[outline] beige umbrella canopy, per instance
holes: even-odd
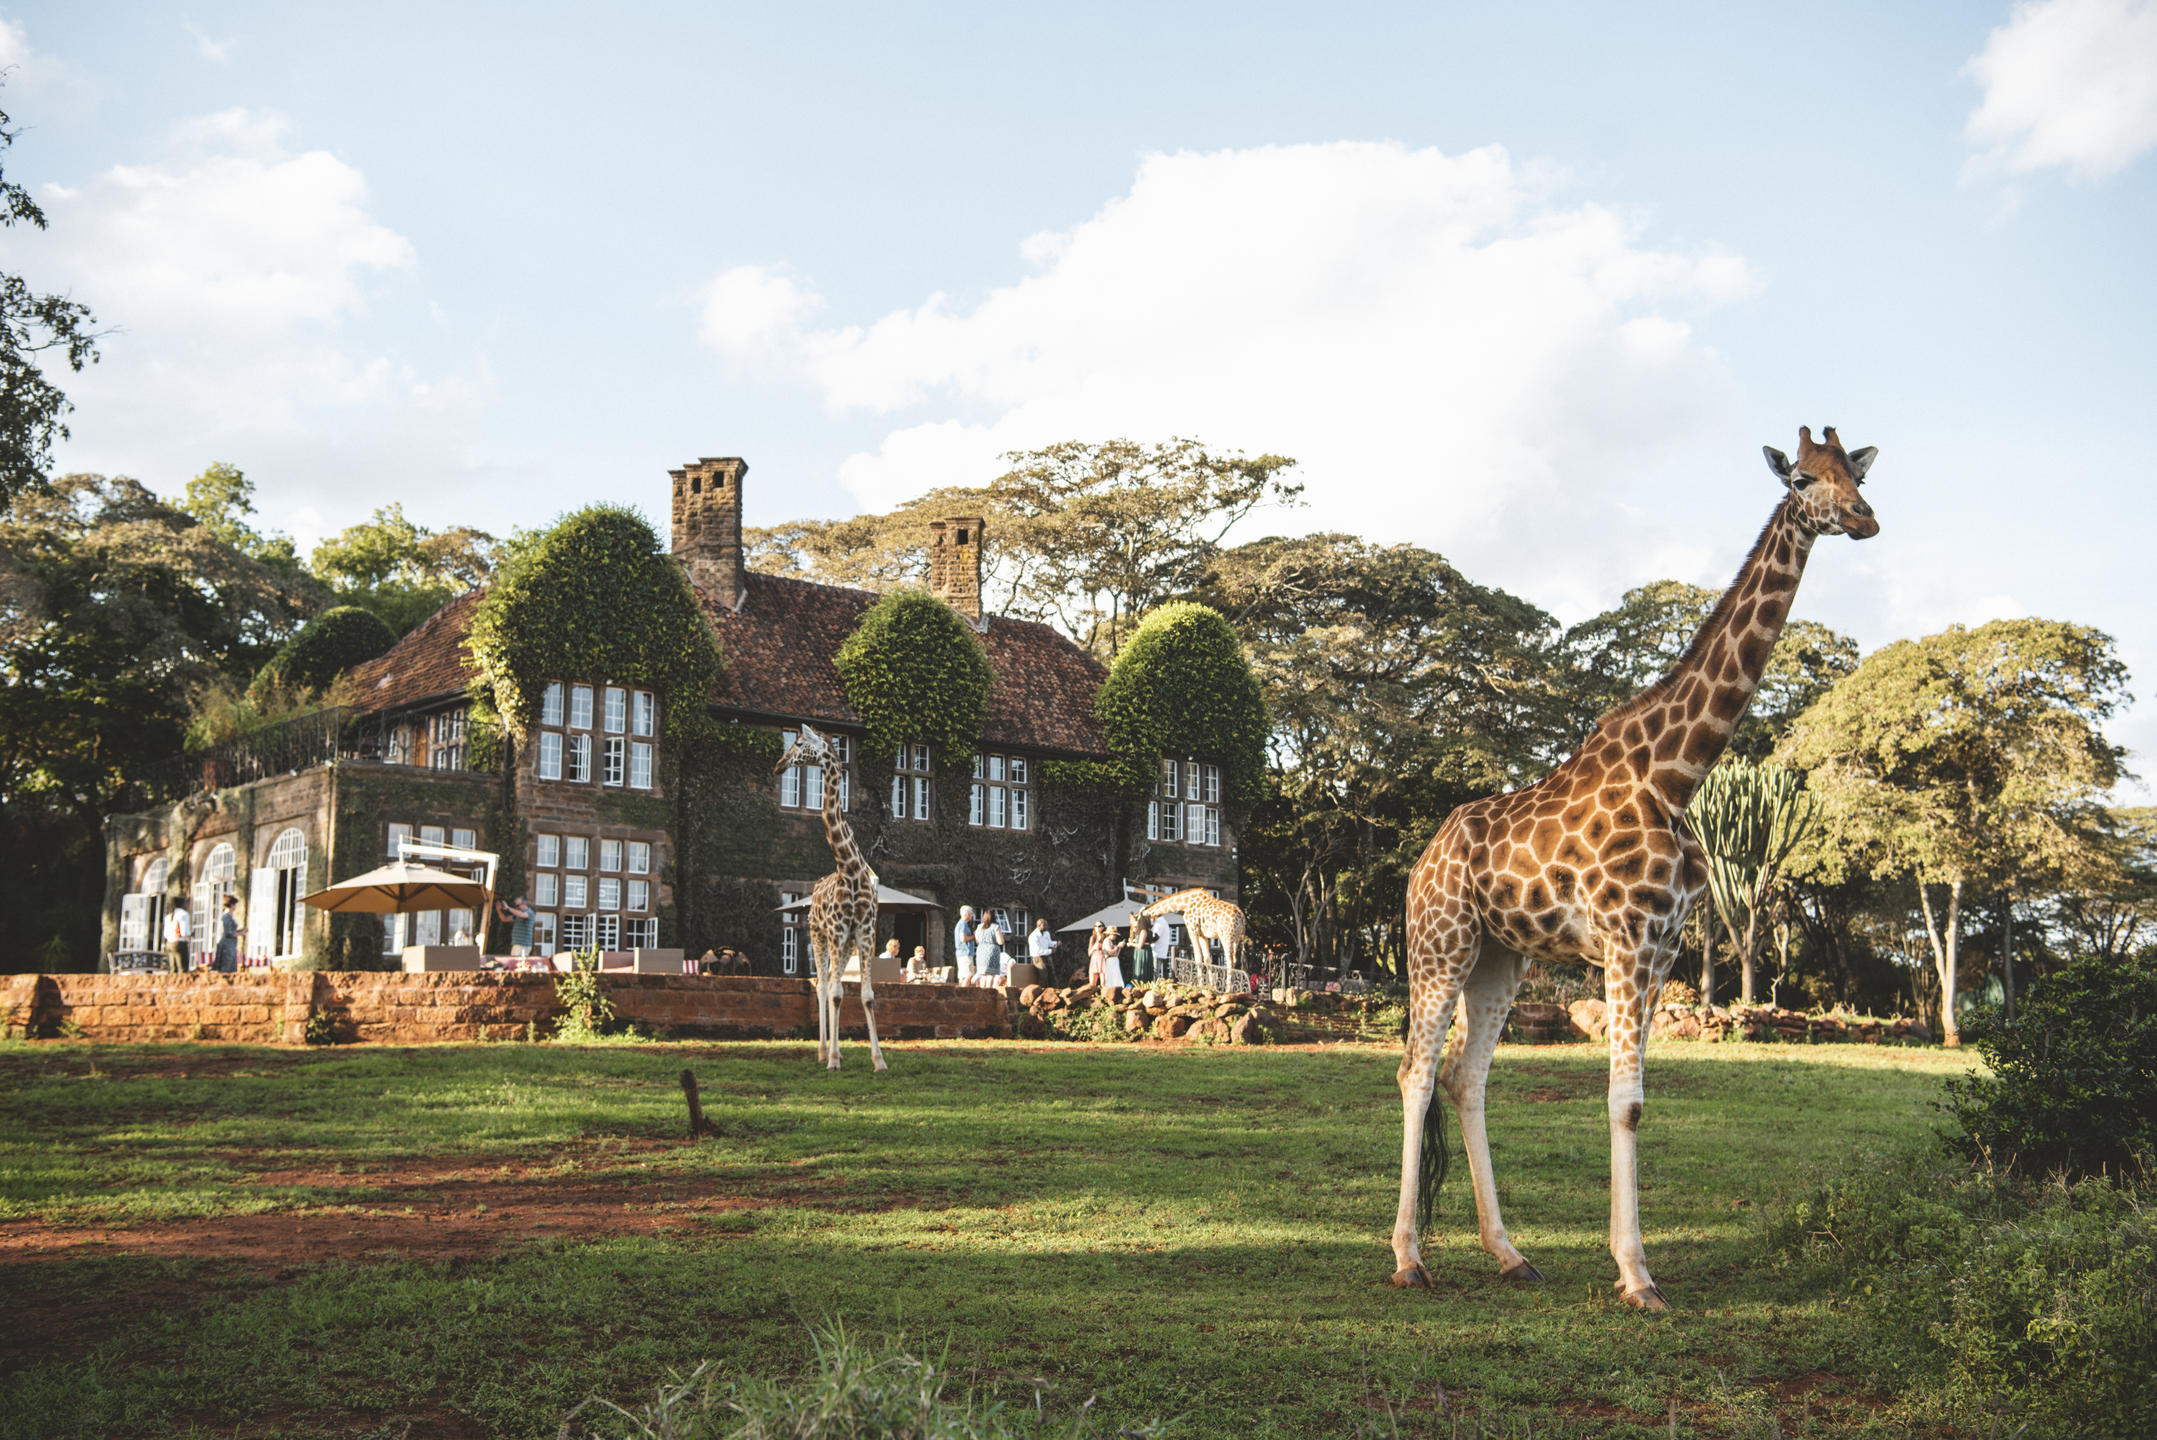
[[[486,905],[490,895],[485,884],[453,873],[400,860],[302,897],[305,904],[331,912],[397,914]]]

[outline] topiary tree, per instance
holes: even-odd
[[[1117,657],[1095,703],[1109,746],[1134,791],[1149,787],[1164,755],[1208,756],[1222,766],[1226,797],[1244,810],[1263,796],[1268,718],[1264,700],[1240,640],[1220,612],[1193,602],[1172,602],[1148,613]]]
[[[659,695],[666,737],[677,745],[701,737],[711,728],[707,699],[721,661],[716,637],[679,564],[664,552],[651,524],[628,507],[600,504],[574,512],[513,553],[474,612],[466,643],[481,673],[473,688],[483,728],[496,713],[510,733],[521,737],[536,717],[547,680],[573,677],[644,685]]]
[[[850,703],[864,721],[873,749],[886,755],[909,741],[926,742],[945,755],[966,755],[981,738],[993,674],[984,646],[969,624],[946,603],[923,590],[903,589],[887,594],[866,611],[833,659]]]
[[[258,671],[249,692],[258,697],[274,690],[322,690],[344,671],[384,653],[396,643],[397,634],[375,614],[355,606],[338,606],[321,612],[300,629]]]

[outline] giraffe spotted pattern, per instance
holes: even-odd
[[[1416,1221],[1426,1124],[1439,1086],[1456,1108],[1474,1188],[1481,1243],[1509,1279],[1543,1278],[1511,1242],[1500,1215],[1484,1124],[1489,1063],[1530,960],[1602,966],[1609,1017],[1608,1111],[1612,1142],[1610,1244],[1624,1297],[1643,1308],[1666,1308],[1642,1249],[1637,1202],[1637,1132],[1644,1108],[1644,1046],[1655,997],[1668,974],[1687,915],[1707,886],[1706,857],[1683,820],[1684,807],[1726,746],[1753,698],[1817,536],[1839,534],[1868,539],[1880,528],[1857,489],[1878,452],[1871,447],[1847,454],[1830,427],[1817,445],[1806,427],[1794,462],[1770,447],[1764,452],[1787,491],[1728,589],[1672,670],[1640,694],[1603,716],[1578,752],[1535,785],[1461,806],[1449,815],[1412,870],[1406,899],[1410,1018],[1399,1078],[1404,1116],[1402,1184],[1393,1243],[1397,1286],[1434,1284],[1419,1254]]]
[[[1135,936],[1140,924],[1168,914],[1182,914],[1188,932],[1200,942],[1216,940],[1222,944],[1225,967],[1234,968],[1238,966],[1246,932],[1246,916],[1239,906],[1214,896],[1202,889],[1193,888],[1175,892],[1153,902],[1133,915],[1131,935]],[[1194,952],[1209,954],[1201,944],[1194,944]]]

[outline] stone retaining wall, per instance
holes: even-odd
[[[549,977],[476,972],[400,973],[255,971],[236,974],[0,975],[0,1025],[7,1034],[112,1041],[198,1040],[252,1043],[302,1043],[311,1017],[321,1015],[338,1042],[399,1043],[545,1038],[562,1010]],[[731,976],[618,975],[600,981],[619,1018],[665,1036],[738,1040],[815,1034],[815,1018],[808,980]],[[1000,991],[946,986],[887,986],[877,997],[879,1035],[891,1039],[1010,1037],[1009,1007]],[[848,985],[840,1016],[843,1034],[866,1038],[858,986]]]

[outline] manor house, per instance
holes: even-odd
[[[243,899],[247,961],[305,968],[393,968],[404,945],[468,941],[479,918],[467,910],[384,917],[324,914],[300,903],[302,895],[386,863],[404,837],[501,853],[501,893],[529,898],[542,948],[737,947],[761,973],[807,973],[810,957],[796,902],[833,866],[822,828],[823,772],[771,769],[772,741],[739,747],[745,763],[689,767],[668,753],[656,695],[607,675],[553,676],[524,744],[467,743],[472,665],[464,640],[482,591],[462,595],[349,677],[355,701],[183,760],[151,808],[108,818],[105,955],[156,950],[168,907],[188,903],[201,936],[228,893]],[[982,612],[982,518],[953,517],[932,526],[929,587],[979,633],[994,672],[983,738],[972,756],[938,756],[919,743],[872,755],[832,660],[877,595],[747,569],[742,544],[744,460],[709,457],[671,472],[671,541],[713,626],[724,665],[707,700],[715,719],[789,742],[801,721],[833,735],[845,763],[835,778],[842,806],[884,884],[910,897],[884,914],[880,934],[950,963],[949,929],[962,903],[997,912],[1015,936],[1042,915],[1058,926],[1123,896],[1123,882],[1237,895],[1236,839],[1213,756],[1165,757],[1150,799],[1048,781],[1045,762],[1109,760],[1093,707],[1104,668],[1051,627]]]

